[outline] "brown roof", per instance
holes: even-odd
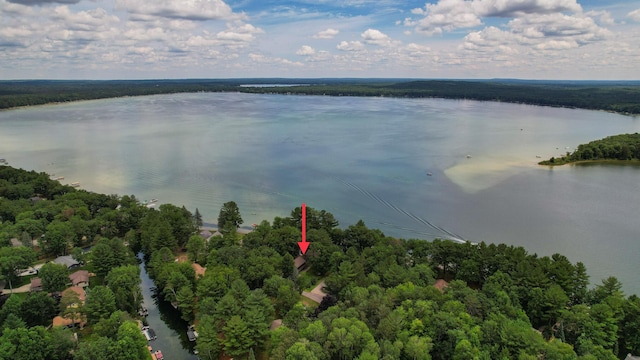
[[[299,256],[295,258],[294,263],[296,268],[299,269],[306,264],[306,260],[301,256]]]
[[[444,292],[444,287],[445,289],[448,285],[448,282],[443,279],[437,279],[434,284],[434,288],[435,287],[442,292]]]
[[[78,284],[82,282],[84,282],[88,283],[89,281],[89,272],[86,270],[79,270],[69,275],[72,285],[76,286]]]
[[[80,324],[82,325],[84,322],[81,316],[80,316],[74,320],[60,316],[57,316],[53,318],[53,327],[57,327],[66,326],[72,325],[73,323]]]
[[[276,319],[271,322],[269,330],[274,330],[282,326],[282,319]]]
[[[195,272],[196,276],[196,277],[205,275],[206,268],[205,268],[200,265],[196,263],[193,263],[192,266]]]
[[[83,288],[82,287],[74,286],[73,286],[66,289],[62,292],[62,296],[71,291],[72,292],[76,292],[74,293],[78,294],[78,299],[83,302],[85,301],[85,292]]]

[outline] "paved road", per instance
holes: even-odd
[[[30,285],[32,284],[27,284],[13,289],[13,293],[22,293],[29,292],[30,290]],[[7,288],[2,290],[2,294],[9,294],[11,293],[11,289]]]

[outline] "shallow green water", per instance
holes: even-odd
[[[39,170],[65,177],[65,182],[79,181],[85,189],[108,193],[133,194],[142,199],[156,198],[194,210],[197,206],[207,222],[214,222],[221,204],[232,199],[238,203],[246,225],[286,214],[303,202],[315,208],[332,211],[345,227],[362,218],[369,226],[382,229],[388,235],[410,238],[446,237],[521,245],[542,255],[565,254],[573,261],[585,262],[594,283],[611,274],[621,279],[627,292],[640,293],[636,267],[640,252],[640,227],[636,216],[640,199],[640,168],[602,165],[549,168],[536,166],[537,159],[557,156],[585,142],[614,134],[640,131],[640,119],[601,112],[496,103],[427,99],[404,99],[199,93],[113,99],[35,107],[0,112],[0,155],[14,166]]]

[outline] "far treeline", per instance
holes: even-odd
[[[567,152],[566,155],[558,158],[553,157],[548,160],[542,161],[538,164],[543,165],[563,165],[569,163],[588,161],[606,161],[610,160],[623,161],[635,161],[640,160],[640,134],[636,133],[634,134],[624,134],[606,137],[606,138],[579,145],[573,153]]]
[[[232,92],[309,95],[426,98],[464,99],[529,104],[534,105],[602,110],[626,114],[640,114],[640,83],[633,81],[535,81],[513,80],[419,80],[397,79],[195,79],[171,80],[58,81],[46,80],[0,81],[0,109],[62,102],[142,95],[197,92]],[[242,86],[260,83],[259,87]],[[279,86],[275,85],[296,85],[292,86]]]
[[[39,270],[43,290],[0,297],[0,359],[92,360],[98,357],[111,360],[150,359],[147,343],[135,321],[145,317],[138,312],[142,301],[137,252],[143,252],[147,270],[155,283],[159,300],[172,303],[185,321],[194,322],[199,335],[196,346],[202,359],[315,359],[319,360],[374,359],[570,359],[595,360],[623,358],[627,353],[640,354],[640,297],[624,295],[621,283],[613,276],[591,287],[585,266],[580,262],[573,264],[564,255],[540,256],[528,253],[524,248],[500,244],[462,244],[444,240],[396,239],[360,222],[341,228],[331,213],[306,207],[307,239],[312,243],[304,258],[307,268],[298,268],[302,213],[299,206],[289,216],[262,222],[244,236],[235,231],[242,221],[238,205],[231,201],[223,205],[218,218],[223,235],[202,234],[202,214],[166,203],[150,210],[133,196],[105,195],[79,190],[49,179],[47,174],[0,166],[0,277],[13,288],[28,283],[31,276],[18,276],[23,268],[69,253],[92,275],[83,302],[76,292],[67,290],[69,270],[65,266],[48,263]],[[324,281],[327,294],[319,303],[300,295]],[[78,327],[52,326],[54,317]],[[270,323],[281,318],[282,326],[270,331]],[[195,271],[206,266],[204,275]],[[61,297],[51,296],[62,289]]]

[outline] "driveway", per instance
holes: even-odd
[[[313,289],[309,292],[304,291],[302,292],[302,296],[306,297],[318,303],[319,305],[326,294],[323,290],[322,290],[325,285],[324,279]]]

